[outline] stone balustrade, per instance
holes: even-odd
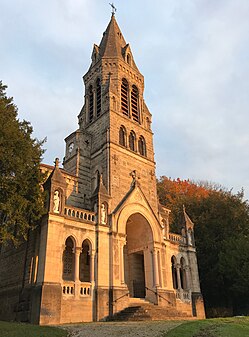
[[[63,282],[62,287],[62,291],[63,295],[70,297],[71,296],[77,296],[79,295],[81,297],[90,297],[92,294],[92,284],[89,282],[84,282],[76,283],[72,281],[67,281],[69,282]]]
[[[62,287],[62,291],[63,295],[73,296],[75,293],[75,286],[73,282],[64,282]]]
[[[178,289],[176,292],[176,298],[184,302],[189,302],[191,299],[191,291],[189,290]]]
[[[186,243],[186,238],[181,235],[172,233],[169,233],[169,239],[171,242],[182,243]]]
[[[91,283],[85,282],[83,283],[81,283],[80,286],[80,296],[91,296]]]
[[[77,208],[70,206],[65,206],[64,210],[64,214],[65,216],[74,218],[78,220],[92,222],[90,223],[94,223],[96,222],[96,218],[95,213],[87,210],[83,210],[79,208]]]

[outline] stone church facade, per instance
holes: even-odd
[[[167,308],[190,318],[205,318],[204,307],[200,289],[192,222],[183,209],[184,221],[182,235],[170,233],[168,221],[170,210],[159,204],[157,195],[151,114],[143,100],[144,78],[135,63],[130,46],[126,43],[113,14],[99,46],[94,44],[90,68],[84,76],[85,92],[84,105],[78,117],[79,128],[66,138],[66,150],[62,169],[57,158],[54,166],[42,165],[41,170],[48,173],[44,188],[47,195],[47,213],[43,218],[39,227],[30,233],[28,240],[15,250],[10,247],[2,247],[0,257],[0,296],[1,300],[0,319],[15,319],[40,324],[53,324],[105,320],[127,307],[138,298],[142,298],[160,308]]]

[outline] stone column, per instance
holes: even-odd
[[[90,281],[93,285],[94,281],[95,273],[94,274],[95,268],[95,252],[96,251],[92,250],[90,258]]]
[[[153,263],[154,269],[153,267],[154,271],[154,284],[155,282],[154,286],[157,286],[155,287],[159,286],[159,282],[158,269],[157,252],[156,248],[155,250],[154,248],[152,253],[153,257]]]
[[[93,88],[93,118],[96,118],[96,109],[97,111],[96,106],[96,101],[97,97],[96,92],[96,88]]]
[[[89,121],[89,95],[87,95],[89,94],[85,95],[85,99],[86,111],[86,123],[90,122]]]
[[[120,253],[120,280],[121,284],[124,284],[124,242],[121,241],[120,244],[120,251],[119,249]]]
[[[81,250],[81,247],[75,247],[75,263],[74,278],[75,282],[78,282],[79,280],[79,262]]]
[[[163,287],[163,276],[162,271],[163,273],[162,262],[161,255],[161,251],[159,251],[157,252],[158,260],[158,264],[159,280],[159,286],[162,287]]]
[[[176,265],[177,279],[177,285],[178,285],[177,289],[180,290],[181,288],[181,282],[180,271],[181,265],[179,264]]]

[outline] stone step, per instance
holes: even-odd
[[[112,317],[108,320],[119,321],[135,321],[156,320],[172,320],[189,319],[193,318],[186,313],[177,311],[175,308],[169,307],[161,307],[148,302],[149,303],[144,303],[144,300],[143,303],[139,305],[139,304],[134,305],[131,303],[128,307],[117,313]]]
[[[151,304],[151,302],[148,302],[150,301],[143,299],[145,298],[138,298],[130,297],[129,299],[129,303],[132,304]]]

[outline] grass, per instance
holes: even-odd
[[[61,329],[53,327],[41,326],[28,324],[20,323],[6,322],[0,321],[0,337],[65,337],[67,336],[67,332]]]
[[[231,318],[209,319],[205,320],[193,321],[184,323],[181,325],[173,329],[167,333],[162,336],[165,337],[249,337],[249,317],[233,317]]]

